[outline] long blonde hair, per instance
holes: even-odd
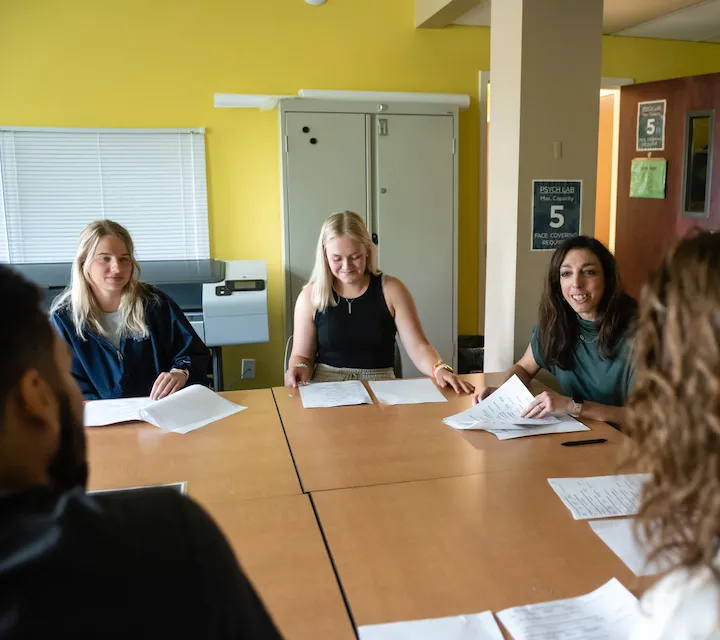
[[[333,276],[327,260],[326,247],[331,240],[343,236],[349,237],[362,243],[367,250],[366,267],[365,272],[374,275],[378,274],[376,249],[365,224],[361,216],[353,212],[347,211],[334,213],[325,220],[321,229],[316,251],[316,259],[309,283],[313,285],[311,300],[313,307],[322,314],[329,306],[338,306],[333,293]]]
[[[81,340],[86,340],[85,327],[106,338],[107,334],[100,321],[103,313],[98,304],[90,284],[89,275],[89,268],[101,238],[114,235],[125,243],[132,263],[132,271],[130,279],[123,291],[119,308],[121,333],[123,337],[147,338],[149,333],[145,317],[145,302],[152,294],[148,287],[139,281],[141,268],[135,258],[133,241],[128,231],[118,223],[108,220],[97,220],[87,225],[80,233],[78,249],[72,267],[70,286],[53,302],[51,313],[61,309],[69,309],[77,335]]]

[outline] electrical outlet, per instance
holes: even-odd
[[[255,359],[242,359],[242,379],[255,379]]]

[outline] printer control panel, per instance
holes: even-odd
[[[265,291],[265,281],[261,279],[239,279],[237,280],[226,280],[224,285],[218,285],[215,289],[217,296],[230,296],[233,292]]]

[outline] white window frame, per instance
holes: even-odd
[[[121,216],[119,222],[129,229],[138,250],[140,260],[209,259],[209,229],[205,129],[171,128],[136,129],[20,127],[0,126],[0,261],[15,264],[42,262],[70,262],[74,258],[75,246],[70,256],[67,236],[50,259],[38,259],[42,243],[52,239],[52,229],[64,226],[55,224],[49,229],[45,239],[43,230],[36,233],[27,250],[35,259],[26,259],[23,255],[23,240],[18,234],[13,238],[13,224],[20,230],[23,211],[20,195],[29,193],[33,186],[21,185],[17,175],[10,177],[8,171],[17,171],[20,164],[12,149],[3,160],[2,147],[11,138],[6,134],[31,133],[96,135],[98,143],[97,159],[98,183],[78,181],[78,193],[91,202],[70,221],[74,233],[93,220]],[[112,211],[106,212],[104,181],[124,179],[123,164],[135,152],[162,176],[157,193],[153,192],[154,182],[138,180],[138,188],[142,187],[142,198],[147,207],[158,201],[158,214],[171,228],[166,237],[158,236],[153,210],[138,211],[137,222],[133,223],[133,205],[124,207],[122,189],[115,193],[109,207]],[[51,218],[54,213],[49,205],[36,205],[32,211],[38,219]],[[173,167],[169,159],[175,150],[157,135],[168,134],[177,146],[178,167]],[[101,152],[121,159],[106,173],[102,173],[104,159]],[[94,157],[83,150],[73,159],[92,168]],[[161,191],[169,186],[179,191],[171,193],[171,201],[166,203]],[[97,208],[91,201],[97,186],[100,194]],[[167,166],[153,162],[152,153],[157,153],[160,162],[168,158]],[[46,188],[52,178],[44,184],[41,176],[38,180],[38,190]],[[155,145],[152,151],[143,151],[142,144]],[[137,149],[132,147],[134,134],[139,136]],[[180,208],[182,212],[177,219],[171,212]],[[113,141],[114,134],[124,134],[124,138]],[[142,164],[132,164],[138,174]],[[80,145],[81,138],[75,137],[70,140]],[[15,203],[8,197],[8,193],[15,193]],[[23,171],[31,168],[26,159]],[[142,135],[155,136],[142,141]],[[72,184],[61,189],[72,191]],[[20,139],[12,135],[13,145]],[[132,168],[127,172],[132,181]],[[101,149],[104,140],[107,147]]]

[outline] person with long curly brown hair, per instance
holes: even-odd
[[[628,433],[631,437],[630,463],[639,470],[648,472],[651,478],[644,488],[638,518],[638,537],[649,552],[650,559],[668,562],[674,567],[642,600],[643,619],[633,638],[639,640],[707,640],[720,638],[720,561],[716,559],[720,548],[720,235],[705,232],[681,241],[651,278],[642,294],[635,350],[636,384],[628,404]]]
[[[551,413],[564,413],[572,416],[623,424],[625,416],[624,406],[633,378],[630,353],[630,338],[633,331],[637,306],[634,300],[623,291],[614,257],[604,245],[593,237],[579,236],[567,240],[556,249],[551,259],[540,304],[538,325],[534,328],[530,344],[522,358],[507,372],[507,379],[516,374],[527,386],[542,368],[555,376],[563,393],[546,391],[536,397],[525,412],[525,417],[542,418]],[[486,387],[474,398],[475,402],[489,395],[496,388]]]

